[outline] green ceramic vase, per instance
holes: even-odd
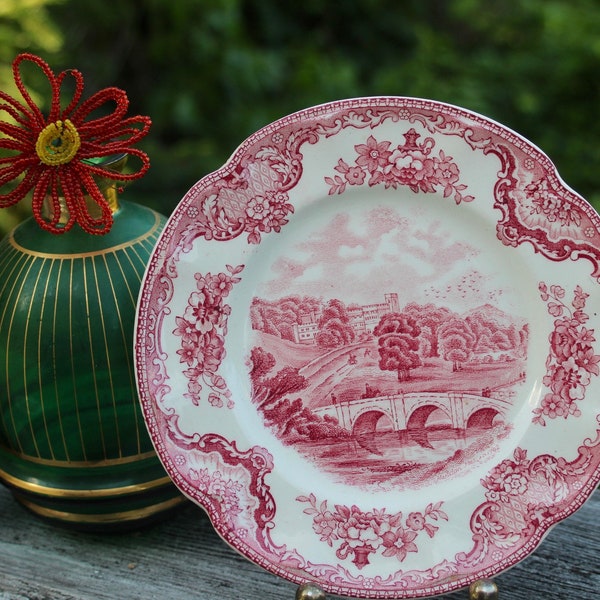
[[[104,236],[90,236],[77,227],[58,236],[41,230],[33,218],[22,223],[0,242],[0,479],[11,489],[17,500],[37,515],[63,525],[92,530],[134,528],[166,516],[184,501],[166,474],[154,452],[140,411],[133,366],[133,339],[136,301],[146,263],[166,218],[137,204],[123,202],[115,212],[112,230]]]

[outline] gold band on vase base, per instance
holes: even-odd
[[[156,453],[152,450],[141,452],[138,454],[116,458],[109,458],[94,460],[61,460],[44,458],[30,455],[1,447],[0,444],[0,453],[6,453],[19,462],[44,465],[64,469],[71,469],[82,468],[97,469],[107,467],[124,465],[134,463],[138,463],[145,460],[156,458]]]
[[[108,524],[118,524],[130,522],[142,522],[174,509],[187,501],[182,495],[156,504],[137,509],[121,511],[110,513],[81,513],[62,511],[45,507],[16,495],[17,501],[30,511],[43,518],[64,523],[71,523],[79,525]]]
[[[150,481],[116,487],[105,488],[85,489],[61,488],[43,485],[18,478],[0,468],[0,479],[7,487],[27,493],[47,497],[67,498],[78,499],[98,498],[98,499],[137,494],[152,490],[164,486],[171,486],[171,479],[166,475],[163,477]]]

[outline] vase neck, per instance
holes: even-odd
[[[98,177],[94,176],[95,181],[100,191],[104,197],[113,215],[119,210],[118,189],[118,185],[116,180],[109,177]],[[96,161],[96,164],[100,165],[107,171],[112,171],[116,173],[122,173],[127,162],[127,155],[123,154]],[[101,219],[103,216],[102,209],[91,196],[85,194],[84,198],[86,205],[86,209],[90,217],[94,219]],[[59,208],[60,212],[58,223],[63,225],[68,223],[70,217],[65,197],[59,196]],[[49,220],[54,220],[54,208],[51,196],[47,196],[44,201],[42,208],[42,218]]]
[[[116,182],[107,180],[107,186],[99,186],[102,193],[113,215],[119,210],[118,192]],[[94,219],[98,219],[102,217],[102,211],[100,207],[89,195],[85,195],[84,198],[88,214]],[[48,220],[52,220],[54,216],[54,209],[51,197],[47,196],[44,201],[42,209],[42,217]],[[69,219],[69,213],[65,198],[61,195],[59,199],[60,215],[58,223],[63,225],[67,223]]]

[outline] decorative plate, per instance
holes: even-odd
[[[206,509],[218,533],[244,556],[273,573],[297,583],[314,581],[331,593],[369,598],[405,598],[442,594],[503,571],[533,551],[550,527],[580,507],[600,481],[600,293],[600,218],[583,199],[567,188],[546,156],[526,140],[493,121],[456,107],[418,99],[386,97],[345,100],[305,110],[268,125],[245,141],[224,167],[194,184],[171,216],[149,262],[139,299],[136,340],[136,369],[144,416],[157,451],[169,475],[184,494]]]

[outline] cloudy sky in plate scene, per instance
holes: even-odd
[[[479,271],[476,265],[481,266],[481,250],[456,236],[437,219],[406,218],[387,206],[349,213],[337,213],[301,241],[296,242],[286,254],[278,257],[272,264],[270,277],[264,280],[260,293],[272,300],[291,294],[309,295],[326,299],[337,298],[348,304],[382,302],[384,293],[398,292],[401,307],[409,302],[432,303],[447,306],[459,312],[487,303],[498,305],[503,292],[494,281]]]

